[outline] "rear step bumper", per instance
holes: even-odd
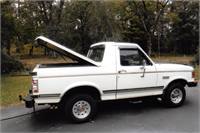
[[[22,99],[25,103],[25,107],[27,108],[31,108],[35,106],[34,105],[35,101],[34,101],[33,97],[32,97],[29,95],[28,95],[25,97],[23,98],[20,94],[19,96],[19,100],[22,101]]]

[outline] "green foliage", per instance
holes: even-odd
[[[162,34],[160,29],[162,28],[164,19],[164,12],[166,11],[166,7],[169,1],[168,0],[158,1],[146,1],[143,0],[139,1],[125,1],[126,4],[125,4],[123,13],[122,18],[123,23],[122,24],[124,28],[123,31],[125,31],[124,33],[124,37],[130,41],[135,41],[139,43],[146,51],[150,55],[152,54],[152,50],[155,46],[153,42],[156,36]]]
[[[199,2],[197,1],[183,1],[185,2],[179,1],[177,1],[172,3],[172,7],[171,12],[176,15],[170,25],[172,28],[168,34],[169,42],[170,46],[169,46],[171,51],[172,51],[175,53],[184,54],[188,54],[195,53],[193,52],[197,49],[199,41]]]
[[[120,1],[83,1],[75,0],[67,1],[61,0],[39,1],[25,0],[27,1],[7,1],[1,2],[2,12],[1,16],[2,20],[2,48],[6,48],[9,55],[11,43],[14,43],[20,51],[23,45],[34,42],[34,38],[40,35],[46,36],[81,53],[86,54],[88,47],[89,49],[90,44],[101,41],[116,41],[135,42],[140,44],[148,53],[162,52],[169,53],[167,52],[182,54],[193,54],[193,51],[198,47],[199,19],[198,13],[199,9],[199,1],[171,1],[167,0],[159,1]],[[44,50],[44,54],[48,54],[48,50]],[[32,50],[30,48],[30,56]]]
[[[6,47],[8,55],[9,54],[10,54],[11,41],[13,40],[16,34],[15,34],[16,32],[15,27],[16,29],[15,24],[15,20],[12,14],[13,11],[11,7],[11,2],[7,1],[5,2],[0,6],[2,7],[1,10],[1,44],[2,48]]]
[[[8,55],[3,53],[2,51],[1,53],[1,72],[2,74],[6,74],[14,72],[22,71],[24,69],[23,64],[19,61]]]

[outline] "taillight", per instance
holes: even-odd
[[[32,92],[34,93],[38,93],[38,80],[34,80],[33,78],[32,83]]]
[[[193,71],[192,74],[192,78],[195,78],[195,71]]]

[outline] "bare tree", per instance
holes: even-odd
[[[160,20],[160,17],[165,9],[166,5],[168,4],[169,0],[157,0],[156,2],[154,1],[147,1],[141,0],[143,1],[132,1],[134,5],[136,11],[136,15],[137,15],[148,37],[147,40],[147,44],[148,54],[151,55],[152,53],[152,38],[154,35],[154,34],[158,27],[157,26]],[[148,6],[147,8],[147,3],[150,3],[148,2],[152,2],[156,4],[155,8],[151,8]],[[152,12],[152,14],[149,13]]]

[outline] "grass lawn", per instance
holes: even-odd
[[[155,56],[157,57],[151,57],[154,62],[161,62],[172,63],[185,64],[189,64],[187,65],[191,64],[191,60],[192,61],[194,57],[192,56],[177,56],[163,55],[159,56],[161,57]]]
[[[31,77],[29,76],[14,76],[2,75],[1,78],[1,96],[0,94],[1,108],[2,106],[4,107],[16,104],[19,104],[20,102],[18,97],[19,95],[20,94],[24,96],[28,93],[29,88],[31,85]]]
[[[200,81],[200,69],[199,65],[196,65],[195,68],[195,79],[196,79]]]

